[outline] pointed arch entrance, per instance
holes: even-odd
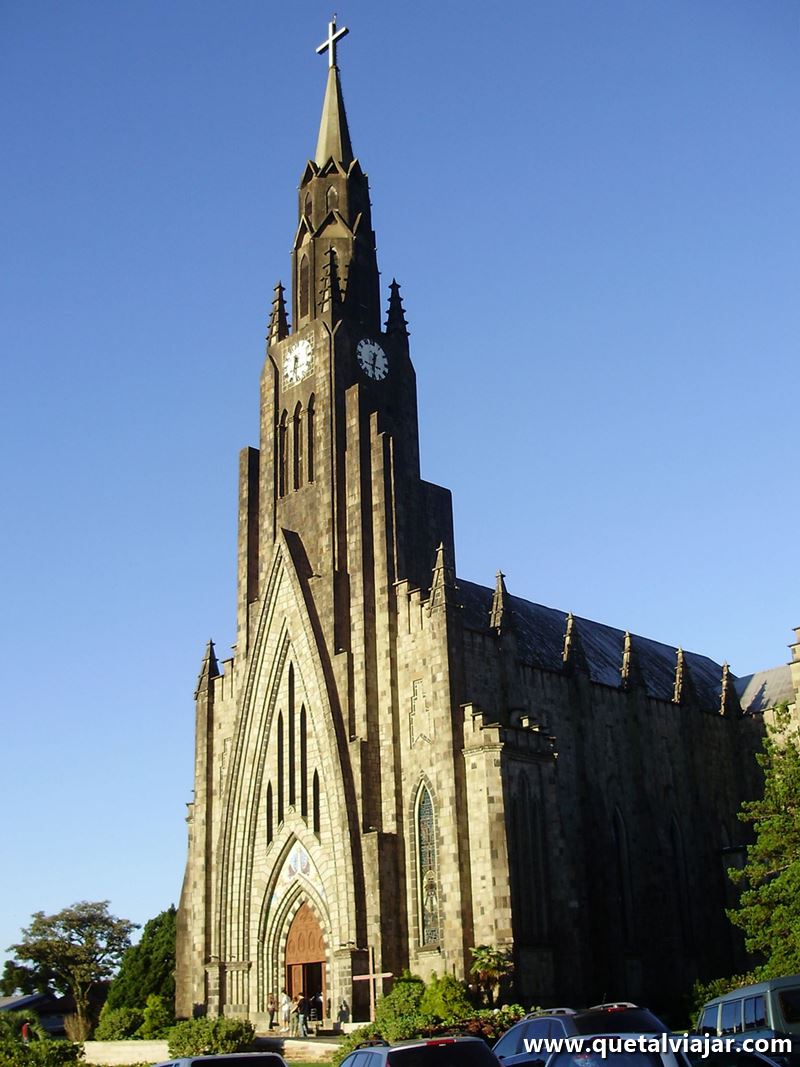
[[[326,1005],[326,960],[324,936],[318,920],[308,903],[304,902],[293,917],[287,936],[285,957],[286,975],[286,988],[291,998],[303,992],[307,998],[319,997],[322,1006]]]

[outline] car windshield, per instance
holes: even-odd
[[[667,1032],[666,1026],[654,1015],[645,1008],[624,1008],[582,1013],[572,1016],[577,1033],[582,1034],[609,1033],[656,1033]]]
[[[657,1054],[640,1051],[622,1052],[607,1052],[603,1054],[599,1052],[573,1053],[559,1053],[550,1061],[551,1067],[663,1067],[661,1057]]]
[[[219,1055],[207,1060],[203,1059],[195,1060],[196,1067],[282,1067],[283,1061],[281,1057],[274,1053],[264,1053],[262,1054],[248,1054],[243,1056],[231,1055]]]
[[[390,1067],[496,1067],[497,1061],[484,1042],[457,1042],[453,1041],[393,1049],[387,1057]]]

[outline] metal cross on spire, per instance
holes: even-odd
[[[322,54],[327,50],[329,54],[329,68],[333,68],[337,66],[336,59],[336,45],[338,41],[349,33],[349,28],[343,27],[337,31],[336,24],[336,14],[334,13],[332,20],[328,25],[328,36],[326,40],[316,48],[317,54]]]

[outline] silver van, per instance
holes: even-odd
[[[793,1041],[793,1060],[800,1052],[800,973],[745,986],[729,992],[706,1003],[699,1016],[697,1030],[704,1034],[755,1039],[791,1036]]]

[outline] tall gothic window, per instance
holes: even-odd
[[[302,406],[299,401],[295,408],[292,421],[293,471],[293,488],[296,490],[302,486],[303,474],[303,448],[302,415]]]
[[[689,878],[685,858],[683,839],[677,819],[673,816],[670,827],[671,860],[670,864],[673,883],[673,891],[671,895],[677,912],[677,921],[685,948],[691,953],[694,942],[691,906],[691,895],[689,891]]]
[[[614,844],[616,865],[617,899],[617,911],[626,948],[632,948],[635,938],[632,902],[632,887],[627,834],[623,818],[619,809],[615,809],[612,822],[612,829]]]
[[[278,715],[277,734],[277,817],[279,827],[283,821],[284,817],[284,726],[282,710]]]
[[[315,414],[315,398],[313,393],[308,402],[306,418],[307,444],[306,454],[307,464],[307,479],[309,483],[314,481],[315,442],[314,438],[315,428],[314,424]]]
[[[326,195],[326,207],[329,212],[338,207],[338,191],[332,186],[328,188]]]
[[[307,820],[308,812],[307,779],[307,719],[305,706],[302,704],[300,714],[300,794],[301,816]]]
[[[281,416],[278,432],[278,492],[280,497],[284,496],[287,490],[287,475],[288,471],[287,462],[287,412],[284,410]]]
[[[416,809],[416,834],[418,889],[418,902],[420,925],[420,945],[434,945],[440,942],[437,857],[434,806],[428,787],[422,785],[418,794]]]
[[[309,315],[310,309],[310,271],[308,259],[304,254],[301,261],[299,275],[299,313],[301,318]]]
[[[267,845],[271,845],[274,835],[273,812],[273,799],[272,784],[270,780],[267,787],[266,802],[266,823]]]
[[[289,805],[294,806],[296,802],[295,744],[295,711],[294,688],[294,672],[293,665],[289,665],[289,702],[288,725],[288,763]]]
[[[312,799],[312,808],[313,820],[312,825],[314,833],[319,837],[320,831],[320,788],[318,771],[316,769],[313,776],[313,781],[312,790],[313,794]]]
[[[304,215],[311,224],[312,218],[312,199],[310,193],[305,197],[304,208]]]
[[[548,934],[548,917],[549,909],[546,841],[541,806],[533,796],[528,779],[522,775],[510,801],[509,832],[511,886],[516,936],[521,944],[530,945],[544,941]]]

